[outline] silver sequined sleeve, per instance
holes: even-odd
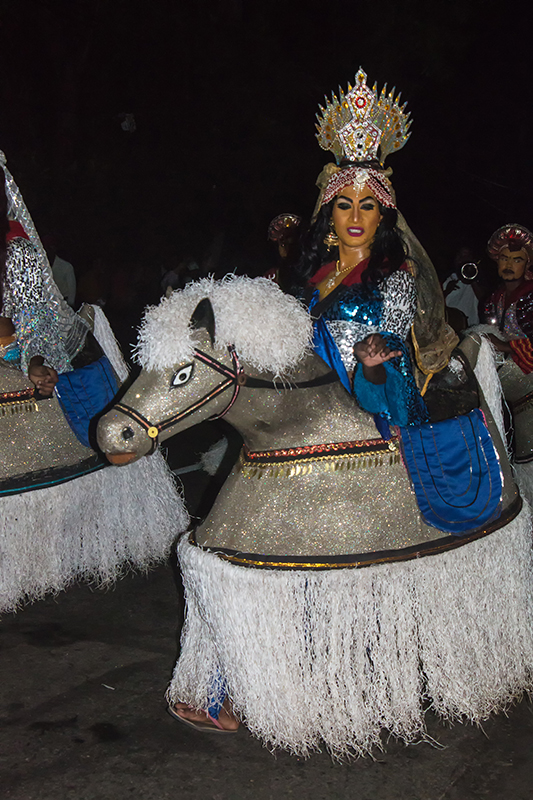
[[[414,279],[407,271],[399,270],[391,275],[384,283],[382,287],[383,308],[381,325],[379,327],[346,320],[335,320],[327,321],[327,326],[339,350],[342,360],[347,371],[353,370],[358,362],[354,354],[354,345],[368,337],[370,334],[379,332],[392,333],[405,340],[410,330],[415,314],[417,306],[416,288]]]
[[[328,329],[332,336],[338,349],[344,365],[348,372],[354,370],[357,363],[354,353],[354,346],[372,333],[378,332],[379,328],[351,321],[340,320],[326,321]]]
[[[26,239],[16,238],[9,242],[7,249],[6,270],[3,289],[4,299],[2,314],[12,319],[21,355],[21,367],[26,374],[30,359],[36,355],[43,356],[47,364],[61,373],[72,370],[71,361],[84,345],[88,326],[62,299],[47,266],[43,264],[34,246]]]
[[[415,280],[409,273],[403,270],[398,270],[385,280],[383,291],[383,315],[381,327],[381,331],[395,334],[405,341],[410,330],[417,309],[417,300]]]

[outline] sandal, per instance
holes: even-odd
[[[206,733],[225,734],[233,734],[237,733],[238,729],[230,730],[223,728],[220,722],[206,712],[207,721],[206,722],[191,720],[181,716],[175,706],[167,705],[167,711],[173,718],[194,729],[200,732]],[[192,706],[188,707],[194,710]]]

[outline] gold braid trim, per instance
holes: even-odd
[[[12,415],[23,413],[38,411],[38,405],[33,396],[34,390],[30,388],[16,392],[12,392],[0,394],[0,419]]]
[[[277,478],[301,476],[306,475],[318,469],[323,472],[331,472],[380,467],[399,463],[401,459],[397,441],[391,441],[387,450],[369,450],[358,453],[332,454],[291,459],[280,462],[250,462],[241,450],[240,463],[243,477],[250,478],[257,478],[268,477]]]

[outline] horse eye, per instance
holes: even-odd
[[[195,366],[191,363],[180,368],[174,375],[171,381],[171,387],[181,386],[188,382],[191,377],[193,373],[193,366]]]

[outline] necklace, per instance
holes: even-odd
[[[354,268],[353,265],[349,265],[341,270],[339,268],[340,264],[340,260],[337,260],[335,268],[335,272],[326,283],[326,287],[329,289],[333,288],[339,276],[348,271]]]

